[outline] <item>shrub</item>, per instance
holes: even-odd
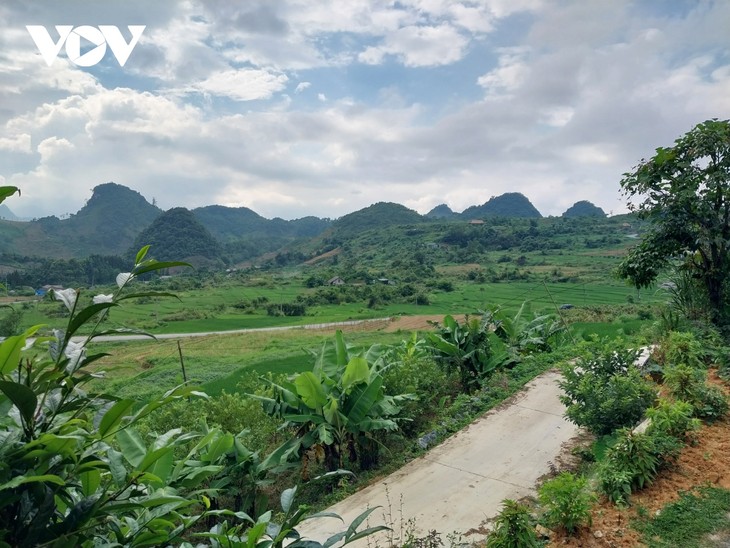
[[[700,427],[700,423],[698,419],[693,418],[693,408],[691,404],[685,401],[680,400],[672,402],[662,399],[657,406],[647,410],[646,415],[651,420],[651,424],[647,429],[647,434],[652,436],[656,435],[665,434],[681,440],[688,440],[692,437],[692,433],[697,431]]]
[[[594,497],[587,487],[587,481],[585,477],[579,477],[568,472],[564,472],[555,478],[544,483],[538,490],[539,502],[545,508],[544,520],[547,525],[552,528],[558,527],[563,529],[569,534],[573,534],[581,525],[589,525],[591,521],[591,506],[594,501]]]
[[[709,386],[703,385],[698,388],[695,401],[693,402],[696,416],[711,421],[718,420],[724,417],[728,411],[728,401],[722,389],[716,386]]]
[[[623,351],[601,355],[575,365],[566,365],[563,369],[564,380],[559,383],[565,393],[560,399],[566,407],[566,417],[577,425],[586,427],[597,435],[604,435],[622,427],[635,425],[641,420],[646,409],[652,406],[656,400],[656,393],[653,383],[643,378],[639,371],[630,366],[629,353],[624,357],[619,356]]]
[[[619,505],[623,505],[627,503],[632,491],[632,475],[631,471],[620,468],[614,461],[606,460],[601,463],[598,468],[598,482],[599,490],[613,503]]]
[[[674,365],[685,364],[694,368],[705,368],[705,362],[704,364],[705,353],[702,346],[692,333],[688,332],[671,331],[661,346],[665,361],[665,365]]]
[[[630,429],[624,428],[619,431],[617,440],[614,446],[607,451],[606,460],[615,464],[619,470],[625,470],[630,473],[632,490],[642,489],[656,477],[658,465],[658,460],[652,438],[646,434],[634,432]]]
[[[503,502],[503,508],[495,521],[494,528],[487,539],[486,548],[535,548],[540,546],[532,522],[529,510],[526,506],[506,498]]]

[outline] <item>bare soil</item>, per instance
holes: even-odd
[[[395,319],[388,324],[384,331],[389,332],[423,330],[432,330],[433,326],[428,322],[443,322],[444,314],[438,314],[436,315],[428,315],[402,316]],[[453,315],[453,318],[459,322],[463,322],[465,315]]]
[[[638,517],[638,508],[652,516],[670,503],[678,499],[681,492],[708,485],[730,489],[730,417],[709,425],[704,425],[699,432],[697,445],[685,447],[676,466],[672,469],[663,471],[657,479],[648,487],[632,495],[629,508],[620,509],[605,499],[601,501],[593,508],[593,520],[591,528],[584,528],[575,537],[554,536],[549,546],[594,547],[605,547],[618,548],[643,546],[640,534],[633,529],[630,524],[632,520]],[[720,386],[730,395],[730,389],[711,371],[709,381]],[[708,538],[708,542],[718,542],[720,546],[727,534],[721,534]]]

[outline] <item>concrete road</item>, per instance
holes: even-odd
[[[403,504],[403,522],[415,517],[417,535],[422,536],[433,530],[438,531],[446,543],[446,535],[453,532],[465,533],[480,528],[486,520],[498,515],[504,498],[516,499],[535,494],[536,480],[550,471],[549,463],[559,455],[563,445],[578,434],[578,428],[563,418],[564,406],[559,402],[558,373],[551,371],[536,378],[503,407],[490,412],[427,453],[384,479],[360,491],[328,509],[342,516],[347,525],[367,507],[382,506],[387,512],[386,485],[388,489],[395,530],[400,527],[400,500]],[[323,518],[306,522],[299,531],[308,537],[322,542],[345,527],[336,519]],[[371,513],[370,526],[384,523],[382,508]],[[473,531],[464,538],[474,542],[485,536]],[[364,546],[368,543],[364,540],[357,543]]]
[[[295,330],[314,330],[336,328],[346,326],[352,326],[371,323],[386,322],[390,322],[391,317],[383,318],[344,321],[314,324],[309,324],[269,327],[253,328],[246,328],[234,330],[179,333],[153,334],[156,339],[176,339],[198,337],[203,337],[213,335],[226,335],[257,332],[282,331]],[[116,335],[100,336],[92,339],[97,342],[123,342],[145,340],[153,340],[149,336],[133,334],[127,335]],[[86,340],[86,336],[75,336],[71,338],[73,342],[82,342]]]

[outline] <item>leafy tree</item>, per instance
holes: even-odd
[[[711,318],[717,325],[727,325],[729,318],[727,307],[730,295],[727,281],[730,276],[730,120],[719,121],[715,119],[703,122],[675,141],[674,147],[659,147],[652,158],[640,162],[631,173],[625,173],[620,185],[628,199],[640,199],[639,203],[629,203],[629,207],[651,222],[650,229],[640,245],[632,249],[619,267],[619,275],[630,280],[639,288],[648,286],[655,281],[661,269],[669,265],[673,259],[680,258],[684,267],[700,282],[706,293],[711,309]]]

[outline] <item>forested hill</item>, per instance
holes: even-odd
[[[56,258],[85,257],[93,254],[114,255],[121,255],[125,253],[138,234],[145,228],[161,213],[160,209],[151,204],[138,192],[114,183],[106,183],[95,187],[89,200],[77,213],[63,219],[53,216],[45,217],[28,222],[0,221],[0,251],[29,256]]]
[[[146,245],[151,245],[150,256],[156,259],[168,261],[177,260],[187,261],[192,263],[201,262],[201,258],[213,261],[221,259],[221,247],[218,242],[195,216],[192,212],[185,208],[172,208],[156,218],[151,225],[141,232],[128,252],[129,257],[133,257],[137,250]]]
[[[310,237],[317,236],[331,224],[330,220],[310,217],[289,221],[279,218],[268,220],[247,207],[229,207],[218,205],[212,205],[198,208],[192,210],[196,218],[217,238],[222,242],[230,242],[245,236],[257,235],[267,237]]]
[[[499,196],[493,197],[485,203],[479,206],[473,206],[466,209],[461,213],[461,217],[466,217],[475,219],[479,219],[487,217],[531,218],[538,218],[542,217],[541,213],[537,210],[527,197],[520,193],[506,193]]]
[[[563,217],[605,217],[606,215],[604,211],[589,201],[584,201],[577,202],[562,214]]]
[[[427,220],[417,212],[397,203],[385,202],[379,202],[370,206],[346,215],[336,220],[332,225],[333,233],[340,237],[351,237],[361,232],[375,228],[396,225],[402,225],[425,222]]]

